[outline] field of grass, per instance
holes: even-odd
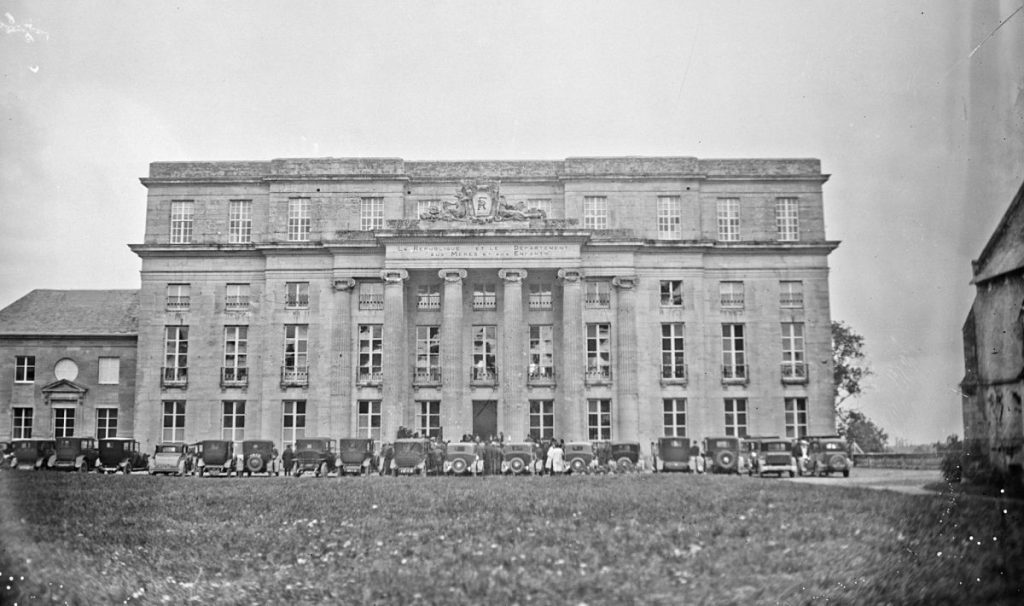
[[[886,492],[734,477],[648,475],[551,478],[297,478],[209,479],[43,473],[1,473],[0,488],[0,603],[140,604],[181,603],[265,604],[370,603],[430,604],[809,603],[1021,603],[1024,592],[1024,503],[953,495],[911,496]]]

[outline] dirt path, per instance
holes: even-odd
[[[906,494],[921,495],[938,495],[942,494],[923,488],[927,484],[942,480],[938,470],[889,469],[871,468],[855,468],[851,473],[850,477],[845,478],[840,474],[836,474],[826,477],[796,477],[789,481],[811,484],[853,487],[861,487],[882,490],[888,490]]]

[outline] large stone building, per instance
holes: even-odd
[[[400,426],[457,440],[463,433],[649,442],[659,435],[818,435],[834,432],[827,256],[838,245],[825,237],[820,162],[808,159],[701,160],[687,157],[621,158],[532,161],[410,162],[392,158],[282,159],[265,162],[152,163],[149,173],[146,240],[130,247],[142,258],[134,426],[128,429],[148,447],[160,440],[266,437],[285,444],[302,435],[394,437]]]

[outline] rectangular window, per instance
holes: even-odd
[[[785,398],[784,402],[785,410],[785,429],[787,438],[801,438],[807,435],[808,429],[807,406],[807,402],[805,398]]]
[[[426,219],[434,217],[439,217],[442,209],[441,201],[438,199],[417,200],[417,218],[422,219]]]
[[[723,380],[730,381],[741,381],[747,379],[745,357],[744,324],[722,324]]]
[[[32,438],[33,420],[33,409],[29,407],[12,407],[12,438],[17,439],[27,439]]]
[[[282,435],[282,444],[286,446],[295,444],[296,440],[305,437],[306,419],[306,401],[302,400],[285,400],[283,404]]]
[[[230,200],[229,205],[229,244],[247,244],[251,243],[252,230],[252,202],[249,200]]]
[[[101,384],[115,385],[119,383],[119,363],[120,361],[118,357],[99,357],[99,366],[98,383]]]
[[[804,323],[782,323],[782,376],[784,381],[804,381],[807,375],[805,362],[804,339]]]
[[[286,282],[285,307],[293,309],[308,308],[309,304],[309,282]]]
[[[496,326],[490,325],[475,325],[471,328],[473,332],[472,353],[472,380],[482,382],[493,382],[497,380],[496,371]]]
[[[743,437],[747,435],[747,401],[743,398],[727,398],[725,401],[725,432],[726,436],[739,437]]]
[[[681,238],[680,198],[677,196],[658,196],[658,235],[659,239],[668,239],[673,240]]]
[[[179,283],[167,284],[166,303],[166,309],[174,311],[182,311],[190,309],[190,284]]]
[[[223,401],[223,408],[222,439],[232,441],[241,441],[245,439],[245,401]]]
[[[382,310],[384,306],[384,286],[383,282],[375,281],[361,281],[359,284],[359,310]]]
[[[372,438],[379,444],[381,437],[381,400],[361,400],[357,402],[357,436],[361,438]]]
[[[417,429],[421,436],[426,438],[431,437],[439,438],[441,433],[440,408],[440,401],[434,400],[428,401],[418,401]]]
[[[584,282],[584,303],[586,308],[610,308],[611,283],[607,281],[589,280]]]
[[[535,440],[548,439],[554,439],[554,427],[553,400],[529,400],[529,412],[530,434]]]
[[[226,284],[225,307],[226,311],[245,311],[249,309],[250,303],[250,284]]]
[[[532,210],[541,211],[545,218],[551,218],[552,210],[552,203],[550,199],[529,199],[526,204],[527,208]]]
[[[610,379],[611,375],[610,344],[610,323],[586,324],[586,352],[587,356],[586,379],[593,380]]]
[[[662,378],[669,379],[687,379],[686,368],[684,353],[684,323],[664,323],[661,325],[662,331],[661,347],[662,353]]]
[[[662,280],[660,283],[660,305],[666,307],[682,307],[683,303],[682,280]]]
[[[34,382],[35,374],[35,356],[16,356],[15,375],[15,383],[30,383]]]
[[[116,408],[96,408],[96,435],[97,439],[103,439],[117,437],[118,411]]]
[[[739,198],[720,198],[717,202],[717,214],[718,236],[718,241],[740,241],[740,229]]]
[[[301,384],[308,380],[308,324],[291,324],[285,326],[284,371],[289,384],[297,382]]]
[[[584,229],[608,229],[608,213],[607,198],[602,196],[586,196],[584,199],[584,220],[583,225]]]
[[[247,334],[248,326],[224,326],[224,356],[222,374],[222,380],[224,385],[237,384],[245,384],[247,380]]]
[[[440,292],[440,285],[436,284],[422,284],[417,287],[417,308],[421,310],[435,310],[440,309],[440,303],[441,299]]]
[[[743,281],[722,281],[720,284],[720,303],[722,308],[733,309],[741,309],[745,306],[744,287]]]
[[[383,202],[383,197],[363,197],[360,202],[360,229],[364,231],[383,229],[384,225]]]
[[[182,386],[187,384],[188,350],[188,326],[165,326],[165,347],[163,377],[163,385],[168,386]]]
[[[75,427],[75,407],[53,407],[53,421],[54,419],[53,434],[54,438],[70,437],[74,437]]]
[[[529,330],[529,356],[528,377],[531,382],[540,382],[549,381],[554,378],[554,363],[553,330],[552,325],[530,325]]]
[[[193,225],[194,205],[194,201],[172,201],[171,206],[171,231],[170,238],[172,244],[186,244],[191,243],[193,234]]]
[[[293,242],[308,241],[311,227],[310,210],[310,200],[307,198],[292,198],[288,202],[287,240]]]
[[[780,281],[780,307],[785,308],[803,308],[803,294],[802,281]]]
[[[430,384],[439,383],[441,379],[440,356],[440,326],[416,326],[416,365],[414,371],[414,382]]]
[[[550,310],[552,307],[552,287],[551,283],[537,282],[539,283],[530,282],[529,287],[528,307],[532,310]]]
[[[473,285],[473,310],[494,310],[496,307],[496,286],[492,283],[479,283]]]
[[[359,354],[358,365],[358,381],[362,383],[380,383],[383,375],[383,324],[363,324],[358,326],[358,350]]]
[[[686,398],[667,398],[663,400],[663,416],[664,436],[669,437],[686,437]]]
[[[611,440],[611,400],[607,399],[588,399],[588,440]]]
[[[797,198],[776,198],[776,216],[779,241],[799,241],[799,210]]]
[[[183,442],[185,439],[185,402],[178,400],[163,402],[162,435],[162,442]]]

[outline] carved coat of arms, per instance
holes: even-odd
[[[420,220],[435,221],[457,221],[477,223],[486,223],[508,221],[527,221],[531,219],[545,219],[546,215],[543,210],[527,208],[525,203],[521,201],[515,204],[508,204],[500,193],[500,183],[496,181],[481,181],[465,180],[461,182],[454,199],[442,200],[440,207],[431,207],[420,215]]]

